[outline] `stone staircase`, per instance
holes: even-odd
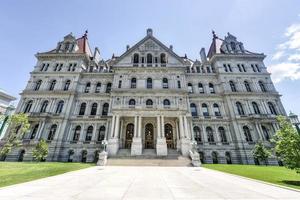
[[[191,164],[191,160],[187,157],[181,156],[181,155],[177,150],[169,149],[168,151],[168,155],[166,156],[158,156],[156,155],[156,151],[153,149],[145,149],[143,150],[143,154],[138,156],[131,156],[130,154],[130,150],[128,149],[120,149],[117,154],[118,155],[112,156],[110,156],[107,161],[107,165],[110,166],[192,166]]]

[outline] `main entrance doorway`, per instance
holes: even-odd
[[[174,148],[175,144],[174,146],[173,133],[173,129],[171,124],[165,124],[165,135],[167,146],[167,148]]]
[[[145,130],[145,149],[153,149],[154,147],[154,128],[152,124],[148,123],[147,125],[146,123]]]
[[[128,124],[126,128],[125,143],[125,148],[129,149],[131,148],[132,140],[134,132],[134,126],[131,122],[130,124]]]

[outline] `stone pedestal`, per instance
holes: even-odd
[[[119,147],[119,139],[117,138],[112,138],[108,140],[107,151],[109,156],[110,155],[116,155],[118,151]]]
[[[195,167],[200,167],[201,165],[200,156],[198,152],[191,150],[190,151],[190,156],[192,161],[192,165]]]
[[[99,153],[99,158],[97,164],[97,166],[105,166],[107,162],[107,152],[103,151]]]
[[[156,148],[157,156],[167,156],[168,152],[167,153],[167,148],[166,139],[164,138],[157,138]]]
[[[191,140],[187,138],[182,138],[181,141],[181,152],[183,156],[189,156],[189,151],[192,149]]]
[[[134,137],[132,141],[131,150],[131,154],[132,156],[141,155],[142,153],[142,142],[141,138],[138,138]]]

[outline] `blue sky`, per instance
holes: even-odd
[[[17,97],[24,88],[29,78],[29,73],[33,68],[36,62],[34,54],[52,49],[63,36],[71,32],[78,37],[82,35],[87,28],[89,32],[89,40],[92,47],[98,46],[104,59],[110,58],[113,53],[119,55],[124,52],[127,44],[132,45],[145,36],[146,28],[151,27],[155,36],[167,45],[172,44],[176,53],[180,55],[186,54],[193,59],[199,58],[199,50],[204,47],[208,50],[211,40],[211,29],[215,30],[218,36],[223,37],[228,31],[243,42],[246,48],[251,51],[266,53],[265,63],[272,75],[276,87],[282,96],[283,103],[287,111],[291,110],[300,115],[300,0],[229,0],[225,1],[175,0],[140,0],[80,1],[54,0],[48,1],[28,0],[24,1],[8,0],[0,3],[0,87]]]

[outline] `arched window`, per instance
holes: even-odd
[[[193,85],[190,83],[188,83],[188,91],[189,93],[193,93]]]
[[[79,126],[76,126],[73,137],[73,141],[78,141],[80,137],[81,127],[82,126],[77,125]]]
[[[86,107],[86,103],[81,103],[79,113],[79,115],[84,115],[85,113]]]
[[[204,88],[202,83],[198,83],[198,87],[199,93],[204,93]]]
[[[97,140],[99,141],[103,141],[105,138],[105,130],[106,130],[105,126],[101,126],[99,130],[99,132]]]
[[[57,129],[57,125],[55,124],[51,126],[47,139],[48,141],[52,141],[53,140]]]
[[[101,83],[99,82],[96,84],[95,93],[99,93],[101,89]]]
[[[230,44],[232,51],[235,51],[236,49],[236,44],[234,42],[230,42]]]
[[[252,137],[250,131],[250,129],[246,126],[244,126],[243,129],[244,135],[247,142],[253,142]]]
[[[202,142],[201,133],[200,128],[197,126],[196,126],[193,128],[195,141],[198,143]]]
[[[270,138],[269,131],[265,126],[261,126],[265,140],[270,141]]]
[[[231,156],[230,152],[225,152],[225,157],[227,165],[228,164],[232,164]]]
[[[214,138],[213,131],[211,127],[207,127],[206,130],[208,142],[214,142]]]
[[[168,88],[168,79],[167,78],[163,78],[163,88],[166,89]]]
[[[25,106],[24,113],[26,113],[30,112],[33,102],[32,100],[31,100],[27,102]]]
[[[30,139],[34,139],[36,136],[39,126],[39,124],[37,124],[37,126],[36,124],[32,130],[30,137]]]
[[[163,102],[164,108],[170,108],[170,101],[167,99],[166,98]]]
[[[209,87],[210,93],[215,93],[214,85],[211,83],[209,83]]]
[[[45,113],[47,109],[48,103],[49,103],[48,100],[45,100],[42,105],[40,111],[40,113]]]
[[[232,92],[237,92],[235,84],[233,81],[229,81],[230,87]]]
[[[214,103],[213,106],[213,108],[215,116],[221,116],[221,114],[220,109],[218,104]]]
[[[35,84],[35,88],[34,89],[35,91],[39,90],[42,83],[42,80],[38,80]]]
[[[93,126],[89,126],[87,129],[85,141],[89,142],[90,141],[91,141],[93,133]]]
[[[197,108],[196,104],[192,103],[191,102],[190,107],[192,116],[194,117],[198,116],[197,109]]]
[[[212,158],[213,164],[218,164],[218,156],[217,152],[212,152]]]
[[[56,80],[53,80],[50,84],[49,91],[53,91],[55,87],[56,83]]]
[[[236,104],[237,110],[239,115],[245,115],[245,114],[242,104],[240,102],[236,102]]]
[[[136,52],[133,57],[133,62],[134,64],[138,64],[139,62],[139,56]]]
[[[147,88],[150,89],[152,88],[152,79],[151,78],[147,78]]]
[[[267,91],[263,82],[261,81],[257,82],[259,83],[260,88],[262,92],[267,92]]]
[[[166,62],[166,56],[163,52],[162,54],[161,52],[160,57],[161,64],[166,64],[167,60]]]
[[[106,93],[110,93],[111,91],[112,84],[111,83],[107,83],[106,89]]]
[[[256,102],[252,102],[252,106],[255,114],[260,114],[260,110],[257,103]]]
[[[59,114],[62,112],[64,104],[64,101],[59,101],[57,105],[56,112],[54,113]]]
[[[203,117],[204,116],[209,116],[209,112],[207,104],[203,103],[202,106]]]
[[[152,64],[153,60],[151,59],[153,59],[152,54],[148,53],[147,56],[147,64]]]
[[[131,81],[131,88],[136,88],[136,82],[137,84],[136,78],[132,78]]]
[[[136,103],[134,99],[130,99],[129,102],[129,107],[134,108]]]
[[[276,115],[277,115],[277,112],[273,103],[272,102],[268,102],[268,106],[271,114]]]
[[[153,105],[153,101],[150,99],[149,98],[146,102],[146,107],[151,108]]]
[[[68,79],[65,83],[64,87],[64,91],[70,90],[69,89],[71,81],[69,80]]]
[[[103,116],[107,116],[109,107],[109,104],[108,103],[104,103],[102,113]]]
[[[93,116],[97,114],[97,110],[98,104],[97,103],[93,103],[91,108],[91,112],[90,115],[94,115]]]
[[[81,161],[82,163],[86,163],[87,159],[87,151],[85,150],[83,150],[81,154],[82,158],[81,156]]]
[[[91,85],[91,83],[89,81],[87,84],[86,82],[85,91],[83,92],[88,93],[89,93]]]
[[[244,81],[244,84],[247,92],[251,92],[251,88],[249,83],[247,82],[249,81]]]
[[[226,133],[224,128],[223,127],[219,127],[218,129],[220,137],[222,143],[226,143],[227,141]]]

